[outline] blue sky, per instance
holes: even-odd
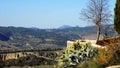
[[[0,26],[8,26],[25,27],[29,27],[46,28],[55,28],[59,27],[63,25],[78,26],[84,26],[91,25],[79,19],[80,18],[80,14],[81,10],[82,9],[86,7],[87,3],[88,0],[0,0]],[[113,13],[115,2],[115,0],[110,0],[110,9],[112,12]]]

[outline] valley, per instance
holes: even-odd
[[[16,27],[8,26],[10,27],[2,27],[1,25],[0,30],[0,51],[13,50],[32,50],[36,49],[35,50],[50,48],[54,49],[55,48],[61,48],[66,47],[67,44],[66,44],[68,40],[72,40],[85,39],[92,39],[94,40],[96,36],[96,31],[95,26],[80,27],[76,26],[78,27],[70,27],[70,26],[66,28],[64,27],[56,29],[44,29],[32,28]],[[112,36],[116,35],[115,31],[114,30],[112,23],[111,25],[101,26],[102,27],[109,27],[108,31],[107,29],[108,36]],[[104,31],[106,30],[102,29],[101,32],[101,38],[102,38],[105,32]]]

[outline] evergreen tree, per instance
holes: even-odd
[[[115,11],[114,10],[115,14],[114,23],[114,27],[118,34],[120,35],[120,0],[116,0],[116,4]]]

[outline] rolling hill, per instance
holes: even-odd
[[[66,46],[66,42],[67,40],[71,40],[82,39],[82,37],[89,36],[89,35],[94,37],[94,34],[96,34],[96,30],[94,26],[80,27],[76,26],[78,27],[68,27],[67,25],[67,29],[64,25],[64,29],[62,26],[62,28],[50,29],[46,29],[30,28],[19,27],[15,27],[9,26],[11,27],[5,27],[1,26],[0,29],[0,39],[1,41],[0,46],[2,50],[7,49],[5,50],[10,49],[36,49],[49,48],[53,48],[64,47]],[[113,36],[111,35],[115,35],[115,32],[113,28],[113,25],[106,25],[109,26],[109,30],[108,28],[107,31],[108,35]],[[103,28],[101,33],[104,34],[104,30],[105,31]],[[105,26],[100,26],[103,27],[107,27]]]

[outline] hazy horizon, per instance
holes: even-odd
[[[0,0],[0,26],[7,26],[24,27],[30,28],[32,27],[44,29],[51,28],[57,28],[64,25],[74,26],[78,26],[83,27],[88,25],[89,26],[90,24],[85,22],[85,21],[80,20],[80,15],[81,9],[85,8],[88,0],[59,0],[55,1],[57,0]],[[114,11],[115,0],[111,0],[110,3],[110,9],[112,12],[113,15]]]

